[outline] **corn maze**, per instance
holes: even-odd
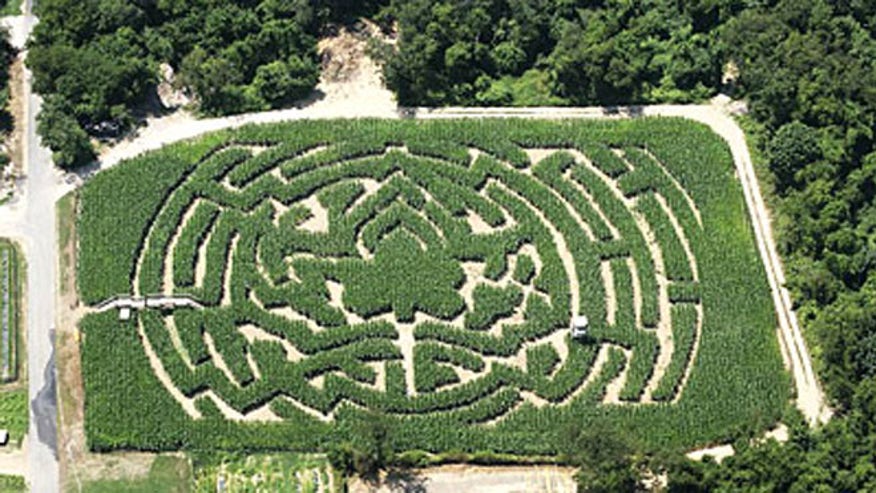
[[[766,290],[726,149],[705,129],[683,121],[559,123],[513,121],[452,122],[316,122],[245,128],[147,155],[99,176],[81,194],[79,282],[82,298],[98,312],[119,303],[161,299],[162,307],[143,303],[130,320],[120,320],[111,312],[92,314],[82,323],[87,425],[93,447],[167,448],[239,440],[257,449],[287,437],[286,448],[318,448],[358,412],[378,412],[397,422],[399,448],[495,450],[518,453],[552,453],[551,443],[530,437],[563,433],[560,424],[623,423],[657,443],[694,443],[712,439],[720,427],[756,415],[768,425],[788,396]],[[123,372],[161,397],[168,426],[187,430],[174,438],[140,435],[103,423]],[[587,333],[573,338],[570,321],[584,315]],[[253,429],[275,430],[276,437],[246,436]],[[719,417],[715,404],[735,407]],[[696,429],[673,429],[683,423]]]

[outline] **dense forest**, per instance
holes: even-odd
[[[789,284],[825,386],[838,413],[828,425],[812,431],[790,410],[791,441],[754,444],[741,432],[736,455],[720,464],[691,462],[636,449],[635,444],[610,443],[581,460],[588,491],[624,491],[644,469],[668,471],[669,491],[876,491],[876,147],[876,2],[865,0],[442,0],[401,0],[348,4],[315,0],[105,1],[41,0],[38,26],[29,58],[38,91],[47,97],[40,128],[62,167],[88,162],[92,153],[89,138],[110,128],[130,127],[134,113],[156,81],[157,64],[169,62],[199,101],[203,114],[226,114],[284,106],[312,89],[319,74],[314,42],[326,25],[368,14],[388,30],[399,29],[398,46],[374,46],[384,64],[385,80],[403,105],[576,105],[698,101],[724,90],[749,103],[750,113],[746,127],[765,168]],[[721,78],[729,61],[737,75],[733,84],[723,87]]]
[[[319,72],[315,37],[328,22],[343,21],[368,3],[338,6],[338,2],[228,0],[147,0],[125,1],[87,0],[42,0],[36,4],[36,14],[40,19],[31,40],[27,62],[34,75],[34,89],[46,98],[39,122],[39,133],[54,152],[56,165],[67,168],[87,163],[95,156],[89,138],[120,136],[135,123],[135,113],[143,110],[158,81],[159,65],[165,62],[176,70],[178,83],[196,96],[200,113],[213,116],[271,109],[287,105],[309,94],[316,84]]]

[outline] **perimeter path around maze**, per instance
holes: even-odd
[[[743,132],[730,115],[726,106],[717,102],[705,105],[660,105],[635,107],[525,108],[398,108],[391,104],[373,104],[358,106],[347,101],[337,105],[330,101],[319,101],[311,106],[213,119],[197,120],[183,113],[151,121],[136,138],[124,141],[108,150],[101,156],[100,169],[111,167],[120,161],[171,143],[213,131],[258,123],[267,123],[306,119],[343,118],[355,117],[437,119],[470,118],[596,119],[627,118],[650,116],[681,117],[704,123],[727,142],[742,186],[759,251],[763,260],[777,313],[779,337],[785,359],[792,373],[795,382],[798,407],[811,424],[828,421],[831,413],[812,367],[811,359],[801,332],[785,282],[785,277],[773,236],[769,214],[763,199]]]

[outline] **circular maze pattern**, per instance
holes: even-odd
[[[220,412],[229,419],[275,420],[307,415],[330,421],[343,403],[397,415],[452,412],[473,423],[493,423],[522,405],[563,406],[576,400],[620,404],[676,400],[683,391],[702,327],[697,265],[688,239],[701,227],[697,206],[653,154],[641,148],[612,149],[598,144],[586,149],[478,149],[454,142],[374,144],[343,142],[330,144],[227,145],[215,150],[174,188],[150,226],[135,271],[135,295],[166,298],[165,310],[143,310],[139,329],[154,371],[191,416]],[[570,321],[583,314],[589,321],[585,337],[571,337]],[[194,300],[197,306],[183,306],[173,300]]]

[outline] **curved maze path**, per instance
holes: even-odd
[[[220,412],[228,419],[270,421],[307,414],[328,422],[342,403],[399,415],[452,412],[473,423],[498,423],[521,405],[564,406],[576,400],[633,406],[678,399],[683,392],[704,322],[698,291],[699,275],[690,240],[702,232],[697,206],[655,156],[640,148],[478,150],[456,142],[376,144],[314,142],[270,145],[236,145],[215,149],[168,197],[149,229],[136,265],[134,296],[190,296],[204,307],[142,311],[138,328],[154,372],[191,417]],[[571,339],[569,327],[573,315],[585,315],[591,320],[587,340]]]

